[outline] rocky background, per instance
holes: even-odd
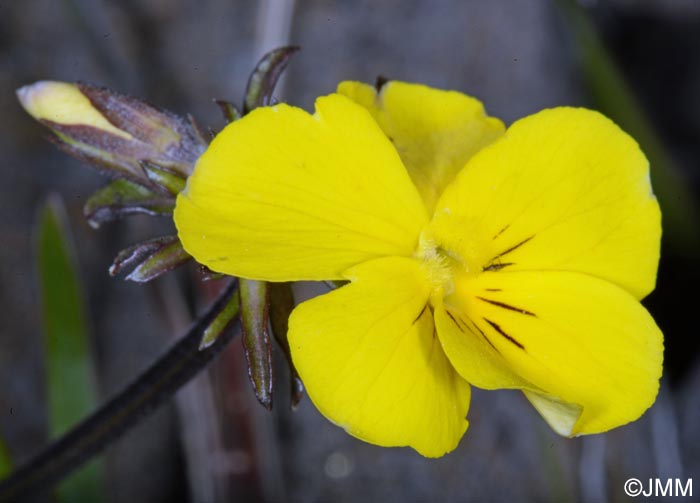
[[[48,442],[37,283],[32,236],[36,208],[50,192],[59,192],[68,206],[88,302],[101,399],[119,390],[167,348],[198,306],[191,289],[192,270],[144,287],[108,277],[107,269],[116,252],[137,240],[172,230],[171,224],[138,217],[92,231],[80,216],[85,198],[105,181],[46,142],[44,131],[20,110],[14,89],[39,79],[84,80],[137,96],[179,113],[189,112],[216,130],[224,125],[211,98],[241,99],[249,71],[265,51],[288,42],[301,45],[278,92],[280,98],[309,109],[315,97],[332,91],[341,79],[372,81],[379,75],[463,91],[481,98],[490,114],[511,121],[552,105],[597,105],[582,74],[580,47],[560,2],[507,0],[384,0],[378,1],[292,0],[0,0],[0,307],[0,432],[17,462],[26,459]],[[694,478],[694,493],[700,493],[700,345],[696,317],[700,266],[696,252],[666,244],[658,288],[646,303],[666,333],[667,365],[659,402],[639,421],[603,436],[570,440],[555,436],[518,392],[473,392],[469,432],[455,452],[438,460],[427,460],[408,449],[381,449],[353,439],[321,417],[306,398],[295,413],[290,412],[283,375],[272,415],[257,405],[247,384],[240,344],[235,340],[208,373],[106,451],[105,501],[116,503],[135,501],[625,501],[622,485],[628,477]],[[700,6],[696,0],[594,1],[582,1],[616,62],[694,195],[700,194]],[[202,396],[209,396],[210,409],[197,408]],[[211,433],[202,444],[201,431]]]

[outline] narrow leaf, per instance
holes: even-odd
[[[291,59],[291,56],[300,49],[296,46],[288,46],[276,49],[269,52],[263,56],[256,66],[248,81],[244,105],[244,114],[249,112],[259,106],[266,106],[270,104],[274,88],[279,78]]]
[[[270,322],[273,334],[284,354],[288,363],[290,371],[290,387],[292,408],[296,408],[303,395],[303,385],[299,376],[293,364],[289,342],[287,337],[289,316],[294,308],[294,300],[291,283],[272,283],[269,285],[270,293]]]
[[[174,394],[186,384],[226,347],[229,341],[237,335],[237,330],[226,331],[214,344],[204,350],[199,349],[203,332],[211,323],[214,317],[236,292],[235,282],[230,282],[217,297],[215,302],[170,349],[120,392],[103,404],[100,408],[65,435],[19,466],[7,479],[0,481],[0,501],[25,501],[29,495],[41,494],[80,467],[87,461],[116,441],[137,424],[170,400]],[[101,501],[105,498],[86,500],[87,501]]]
[[[96,408],[96,398],[83,293],[78,277],[75,256],[62,202],[55,196],[48,201],[39,214],[36,243],[42,311],[42,320],[46,360],[47,390],[49,406],[49,423],[52,437],[59,436]],[[94,462],[59,487],[59,501],[97,501],[101,499],[101,465]]]
[[[161,237],[142,242],[123,250],[118,254],[109,270],[111,276],[115,276],[133,267],[132,271],[125,279],[136,282],[148,282],[180,266],[192,258],[184,249],[176,235]]]
[[[264,282],[244,279],[240,279],[239,283],[241,314],[243,333],[243,344],[248,365],[248,373],[256,396],[260,403],[269,410],[272,408],[272,349],[268,328],[268,315],[269,293],[268,284]]]
[[[199,349],[203,350],[211,346],[231,325],[240,311],[240,295],[237,293],[228,299],[226,303],[221,306],[219,311],[216,313],[214,318],[204,331],[200,342]]]
[[[230,102],[223,100],[213,100],[220,109],[224,117],[228,123],[233,122],[241,118],[242,115],[238,109]]]
[[[0,438],[0,480],[6,478],[9,473],[11,473],[13,466],[12,458],[6,444],[2,438]]]
[[[94,193],[88,200],[82,210],[91,227],[97,228],[103,223],[113,221],[129,215],[139,213],[151,215],[170,215],[174,209],[175,199],[158,194],[142,186],[126,180],[116,180]]]

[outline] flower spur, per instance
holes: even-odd
[[[410,446],[425,456],[436,457],[454,449],[467,428],[470,385],[486,389],[519,388],[557,433],[570,436],[603,432],[636,419],[654,402],[662,366],[663,336],[639,301],[654,288],[659,255],[660,212],[650,187],[648,164],[635,141],[602,115],[585,109],[555,108],[519,120],[505,131],[501,121],[485,115],[482,104],[468,96],[400,82],[388,82],[379,90],[361,83],[343,82],[337,93],[317,99],[315,115],[284,104],[257,109],[224,129],[204,152],[176,203],[175,220],[182,245],[196,260],[214,271],[264,281],[349,280],[349,284],[299,305],[290,316],[288,335],[294,362],[312,401],[326,417],[360,439],[383,446]]]

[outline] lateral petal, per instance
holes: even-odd
[[[484,273],[476,277],[465,277],[456,283],[454,293],[445,299],[446,308],[459,312],[479,325],[503,364],[531,386],[523,386],[529,399],[558,433],[571,436],[602,432],[637,419],[654,402],[662,370],[663,350],[663,336],[648,312],[626,291],[608,282],[588,275],[568,272],[537,272]],[[446,345],[447,355],[460,373],[463,367],[459,353],[449,351]]]
[[[422,85],[396,81],[390,81],[384,84],[378,93],[373,86],[362,83],[347,81],[338,85],[338,92],[349,97],[369,111],[395,146],[430,213],[441,193],[474,154],[503,134],[504,126],[500,120],[486,115],[483,105],[476,99],[458,92],[435,89]]]
[[[419,262],[406,258],[393,257],[374,260],[348,270],[345,275],[352,283],[322,296],[303,303],[292,312],[289,324],[289,337],[293,360],[311,399],[323,415],[357,438],[382,446],[410,446],[425,456],[436,457],[454,449],[467,427],[466,415],[470,396],[469,385],[454,370],[444,354],[437,338],[428,301],[431,287],[426,272]]]
[[[260,108],[228,126],[218,135],[198,162],[185,191],[178,196],[174,217],[183,246],[199,262],[216,271],[252,279],[278,281],[340,279],[342,270],[364,261],[385,255],[410,255],[414,250],[420,230],[428,222],[425,209],[396,152],[368,113],[361,107],[341,95],[330,95],[316,100],[317,113],[313,116],[300,109],[284,105]]]
[[[661,231],[659,207],[650,187],[648,162],[635,141],[601,114],[586,109],[558,108],[543,111],[514,123],[502,138],[473,157],[444,193],[437,206],[431,227],[438,244],[454,253],[472,273],[487,270],[551,270],[574,271],[593,275],[621,286],[639,299],[645,296],[654,288],[658,263]]]

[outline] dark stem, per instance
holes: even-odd
[[[16,501],[19,496],[48,490],[54,485],[117,439],[167,400],[213,359],[239,331],[229,328],[211,345],[204,350],[199,349],[203,332],[236,291],[236,282],[232,281],[205,314],[197,320],[182,339],[123,391],[108,402],[62,437],[19,468],[8,478],[0,483],[0,501]]]

